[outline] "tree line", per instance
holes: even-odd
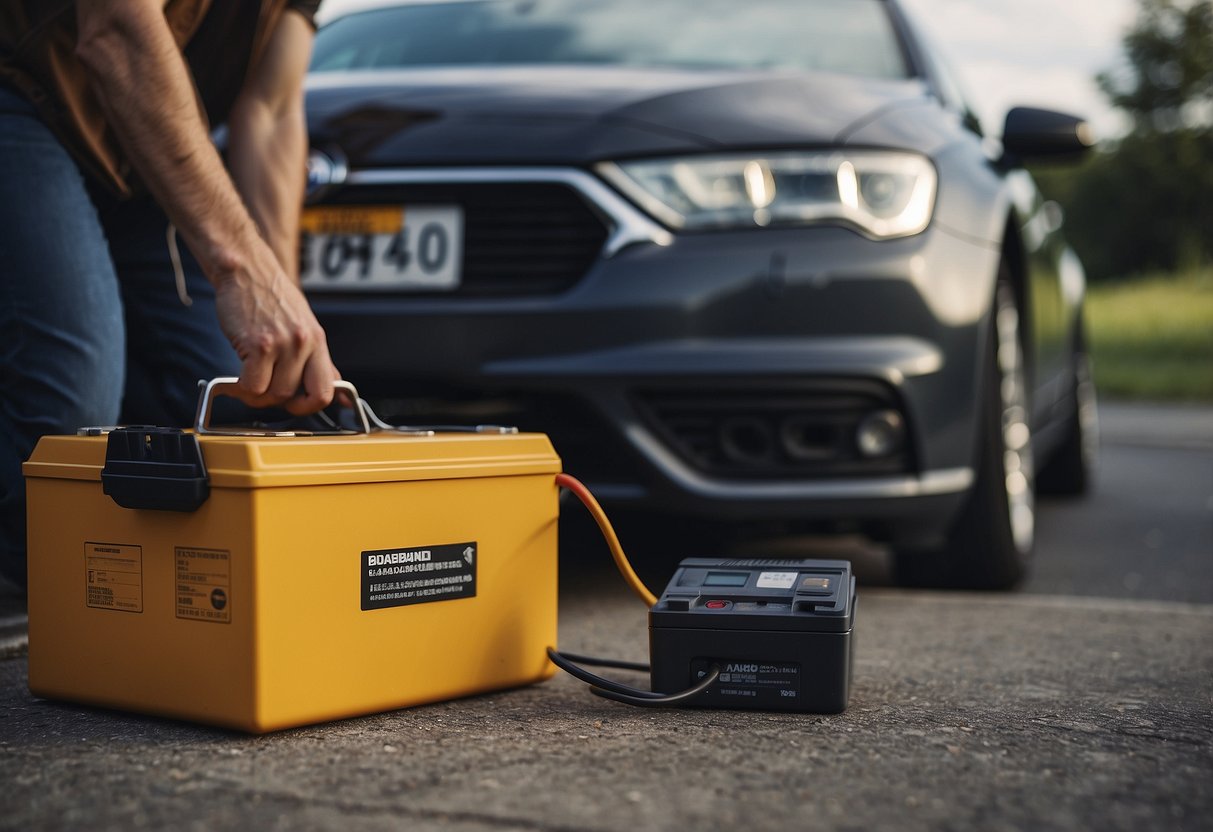
[[[1067,236],[1084,263],[1092,282],[1154,271],[1178,272],[1213,264],[1213,0],[1140,0],[1139,18],[1123,40],[1127,61],[1124,71],[1100,74],[1098,83],[1111,102],[1130,117],[1130,132],[1093,154],[1081,165],[1073,168],[1037,167],[1032,171],[1045,195],[1066,209]]]

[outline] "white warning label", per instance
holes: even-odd
[[[142,554],[140,546],[118,544],[86,542],[85,547],[86,573],[86,605],[90,607],[139,613],[143,611]]]
[[[797,572],[761,572],[756,583],[756,588],[785,589],[790,589],[794,584],[798,574]]]
[[[226,550],[218,550],[178,547],[175,549],[176,563],[175,581],[176,603],[176,617],[180,618],[221,623],[231,623],[231,591],[230,552]]]

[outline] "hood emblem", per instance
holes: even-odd
[[[313,201],[334,186],[342,184],[346,178],[348,169],[343,155],[334,150],[311,149],[307,158],[306,196],[309,201]]]

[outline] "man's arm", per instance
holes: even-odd
[[[313,37],[312,29],[302,16],[288,10],[280,19],[259,62],[251,71],[229,117],[228,163],[232,178],[254,220],[288,275],[298,277],[298,229],[305,182],[305,163],[307,141],[302,89]]]
[[[92,87],[136,171],[179,230],[216,289],[220,325],[242,360],[241,380],[242,398],[253,407],[283,404],[294,413],[313,412],[331,402],[337,372],[330,359],[324,335],[300,290],[258,231],[211,142],[199,112],[186,65],[164,18],[162,0],[77,0],[78,55],[89,73]]]

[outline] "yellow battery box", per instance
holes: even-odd
[[[91,431],[94,435],[44,437],[25,466],[29,514],[29,684],[35,695],[205,722],[257,733],[535,683],[554,673],[544,649],[556,645],[558,458],[543,434],[466,432],[410,435],[387,431],[340,435],[225,435],[207,432],[201,415],[201,433],[145,428]]]

